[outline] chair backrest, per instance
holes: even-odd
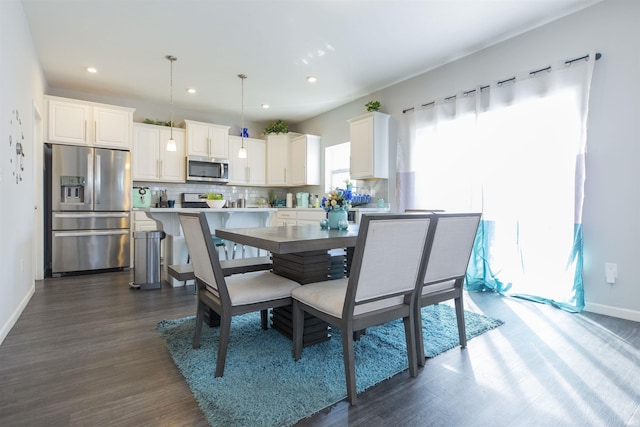
[[[228,295],[217,251],[204,213],[188,213],[180,212],[179,217],[189,253],[192,261],[194,272],[200,290],[203,284],[208,290],[222,300],[228,300]]]
[[[458,213],[454,214],[437,214],[437,223],[424,278],[425,287],[429,285],[461,278],[465,276],[471,253],[475,240],[480,219],[482,213]]]
[[[417,289],[424,274],[424,266],[430,241],[430,227],[434,214],[375,214],[373,215],[363,215],[354,253],[343,315],[348,315],[355,309],[355,313],[377,309],[401,303]]]

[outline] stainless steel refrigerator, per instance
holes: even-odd
[[[45,230],[45,276],[50,277],[66,274],[108,269],[121,269],[130,267],[130,219],[131,195],[130,153],[126,151],[55,144],[45,144]]]

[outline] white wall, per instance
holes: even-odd
[[[36,216],[34,212],[35,189],[34,182],[34,160],[39,152],[34,145],[34,107],[41,112],[42,95],[44,91],[44,80],[20,0],[1,0],[0,5],[0,86],[0,198],[2,204],[0,211],[0,222],[2,229],[0,268],[2,275],[0,282],[0,343],[2,342],[28,302],[34,291],[34,233]],[[15,136],[20,130],[23,134],[25,155],[24,162],[23,180],[17,184],[14,175],[16,161],[15,144],[10,147],[8,141],[9,135]],[[8,124],[14,110],[18,110],[22,124],[19,126]]]
[[[640,321],[640,255],[638,245],[640,234],[640,193],[637,188],[640,181],[640,143],[640,27],[636,24],[640,13],[640,2],[633,0],[608,0],[547,25],[406,81],[307,121],[299,126],[301,131],[321,135],[325,144],[331,145],[349,140],[347,119],[365,112],[364,104],[370,100],[379,100],[382,104],[382,111],[391,114],[391,170],[395,172],[395,148],[398,122],[404,109],[473,88],[478,84],[485,84],[511,77],[514,73],[541,68],[561,60],[581,56],[591,51],[601,52],[603,57],[595,66],[590,104],[586,192],[583,223],[584,229],[584,279],[587,310]],[[605,284],[604,262],[617,262],[619,275],[616,285]],[[395,183],[391,178],[388,191],[394,193]]]

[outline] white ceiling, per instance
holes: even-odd
[[[292,123],[301,121],[586,7],[601,0],[22,0],[34,41],[49,87],[168,104],[170,95],[170,62],[164,57],[170,54],[178,58],[174,65],[174,104],[176,108],[222,114],[239,114],[241,109],[241,82],[237,74],[247,74],[244,90],[245,118],[257,121],[283,119]],[[89,65],[98,68],[96,75],[85,72]],[[307,83],[306,76],[317,76],[316,84]],[[198,89],[194,96],[185,92],[188,86]],[[271,106],[266,110],[260,107],[264,102]]]

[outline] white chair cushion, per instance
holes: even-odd
[[[225,278],[228,291],[232,305],[237,306],[290,297],[293,289],[301,286],[296,282],[268,271],[261,271],[248,273],[231,275]]]
[[[296,288],[291,292],[291,296],[299,301],[316,309],[329,314],[337,318],[341,318],[346,296],[346,292],[349,278],[333,280],[309,284]],[[362,314],[368,312],[404,303],[403,302],[404,298],[401,296],[355,306],[354,315]]]
[[[291,292],[292,297],[312,307],[336,317],[341,318],[347,289],[348,277],[342,279],[332,280],[323,282],[313,283],[298,287]]]

